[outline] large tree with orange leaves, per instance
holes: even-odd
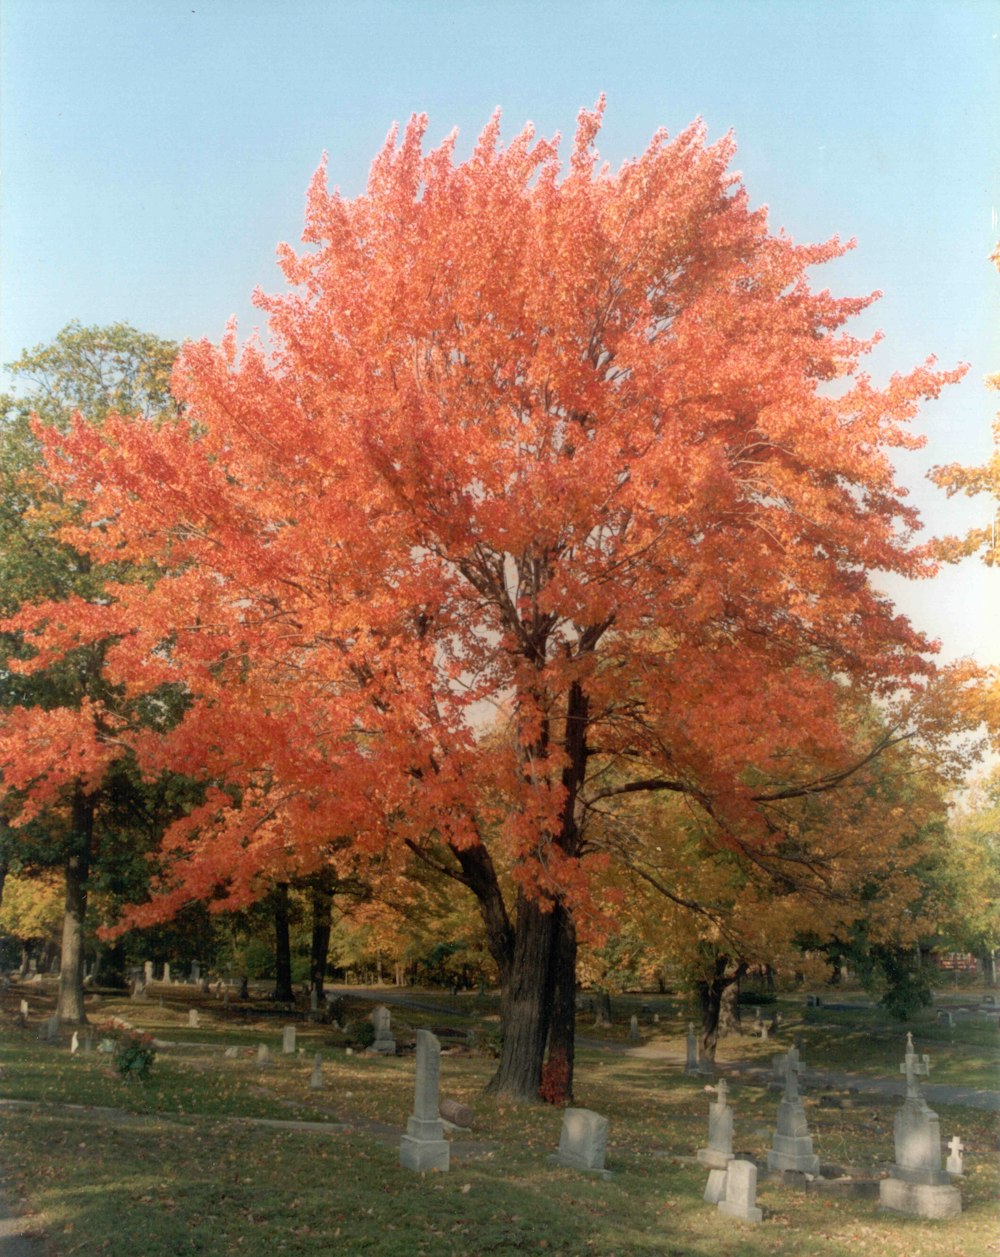
[[[917,518],[895,483],[890,451],[918,443],[905,426],[920,402],[956,376],[925,365],[879,389],[858,367],[869,346],[843,329],[874,298],[840,299],[812,288],[806,273],[848,246],[798,244],[770,229],[730,167],[732,139],[709,144],[699,123],[672,140],[658,132],[643,155],[611,173],[596,158],[602,107],[581,113],[568,164],[529,128],[504,148],[495,116],[467,161],[455,160],[455,137],[425,154],[423,117],[389,138],[358,198],[329,193],[322,168],[310,188],[303,251],[279,254],[291,292],[257,300],[269,317],[271,350],[235,338],[186,347],[173,382],[189,418],[160,428],[126,418],[44,434],[52,476],[87,505],[66,540],[97,558],[156,564],[156,585],[108,587],[104,602],[33,608],[17,620],[45,660],[83,641],[106,640],[105,667],[134,694],[173,684],[187,694],[187,714],[172,732],[133,740],[153,768],[198,766],[219,787],[167,836],[168,875],[141,922],[197,896],[235,903],[257,895],[260,874],[304,875],[330,858],[330,839],[350,835],[352,858],[371,853],[386,871],[416,857],[438,867],[477,896],[503,987],[504,1044],[495,1087],[511,1097],[537,1096],[548,1035],[553,1089],[571,1087],[575,931],[601,924],[588,885],[604,857],[588,845],[589,818],[640,791],[674,791],[712,819],[717,839],[755,858],[783,841],[771,807],[792,792],[830,789],[873,751],[841,717],[844,687],[890,701],[928,675],[927,643],[870,583],[873,569],[920,576],[931,562],[909,539]]]

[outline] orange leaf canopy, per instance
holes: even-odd
[[[836,241],[804,247],[774,233],[731,172],[732,139],[709,144],[699,123],[672,139],[658,132],[643,155],[611,173],[596,156],[603,103],[581,114],[568,165],[528,128],[504,148],[496,115],[465,162],[455,159],[455,137],[425,154],[423,117],[390,136],[358,198],[329,193],[322,167],[309,190],[303,252],[279,251],[290,293],[258,297],[274,347],[189,344],[174,374],[187,419],[158,427],[123,417],[44,436],[53,476],[89,506],[67,538],[99,559],[156,564],[157,583],[111,588],[122,631],[106,665],[136,693],[174,682],[192,698],[185,718],[168,737],[148,735],[139,748],[151,767],[191,768],[240,790],[216,794],[169,838],[179,858],[169,903],[225,885],[234,899],[250,896],[258,870],[315,865],[332,836],[351,834],[362,851],[436,835],[458,852],[497,837],[521,885],[545,896],[583,896],[588,811],[646,780],[687,793],[745,826],[753,822],[747,770],[793,780],[811,764],[841,765],[848,749],[837,698],[846,682],[886,695],[925,672],[927,644],[871,586],[874,570],[924,575],[931,563],[907,538],[918,520],[895,483],[890,451],[916,444],[905,422],[956,373],[936,373],[929,364],[878,389],[858,368],[869,346],[843,329],[874,298],[840,299],[811,288],[806,272],[848,248]]]

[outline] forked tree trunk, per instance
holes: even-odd
[[[501,1021],[503,1036],[500,1059],[497,1070],[487,1089],[496,1095],[518,1102],[538,1102],[542,1067],[550,1019],[554,971],[552,962],[555,931],[553,911],[544,912],[540,903],[528,899],[519,891],[512,957],[507,979],[501,986]]]
[[[94,802],[78,788],[73,801],[72,848],[65,865],[65,903],[57,1010],[60,1021],[79,1024],[86,1020],[84,1008],[84,929],[87,901],[87,882],[93,834]]]
[[[276,883],[274,895],[275,951],[276,984],[273,999],[284,1002],[294,1002],[294,993],[292,985],[289,919],[289,887],[287,882]]]
[[[721,956],[716,959],[712,976],[698,979],[697,986],[702,1015],[701,1056],[705,1059],[714,1062],[720,1033],[724,1028],[722,1022],[723,1004],[727,991],[731,992],[729,998],[734,1001],[738,995],[740,981],[747,971],[747,965],[742,961],[737,964],[733,973],[727,975],[730,957]]]

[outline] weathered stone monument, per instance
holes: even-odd
[[[725,1194],[718,1202],[717,1207],[721,1213],[747,1222],[758,1223],[762,1221],[762,1211],[756,1204],[757,1169],[751,1161],[734,1159],[730,1162],[725,1174]]]
[[[224,1057],[228,1059],[237,1059],[239,1054],[239,1049],[233,1045],[224,1050]]]
[[[900,1068],[906,1079],[906,1094],[903,1105],[897,1112],[894,1120],[895,1162],[888,1177],[880,1182],[880,1203],[882,1208],[930,1219],[957,1217],[961,1212],[960,1192],[951,1182],[949,1173],[941,1167],[941,1140],[938,1116],[927,1105],[920,1090],[919,1079],[929,1074],[930,1061],[927,1055],[918,1058],[913,1047],[912,1034],[908,1033],[905,1059]]]
[[[959,1136],[955,1135],[949,1142],[948,1147],[949,1153],[946,1164],[946,1170],[949,1175],[964,1177],[963,1159],[964,1147]]]
[[[709,1104],[709,1137],[708,1146],[696,1152],[698,1162],[713,1169],[725,1170],[733,1157],[733,1111],[727,1102],[728,1086],[723,1078],[717,1085],[717,1099]]]
[[[787,1054],[784,1091],[779,1107],[777,1125],[768,1157],[768,1168],[772,1170],[791,1170],[815,1175],[819,1175],[819,1158],[813,1151],[812,1142],[799,1089],[799,1074],[801,1067],[796,1048]]]
[[[191,982],[197,985],[200,981],[201,974],[200,973],[200,963],[197,961],[192,961],[191,966]]]
[[[163,975],[162,980],[163,984],[168,985],[172,984],[171,971],[171,967],[169,962],[165,962],[163,966]]]
[[[197,1029],[199,1026],[199,1011],[195,1008],[190,1008],[188,1019],[189,1028],[193,1028]]]
[[[23,1018],[27,1018],[29,1011],[29,1005],[27,999],[21,999],[19,1007],[20,1014]]]
[[[322,1065],[322,1057],[318,1052],[314,1057],[313,1068],[310,1077],[309,1085],[311,1090],[320,1090],[323,1088]]]
[[[71,1037],[70,1046],[70,1054],[75,1055],[80,1051],[80,1042],[78,1032],[74,1031]]]
[[[52,1043],[58,1041],[60,1020],[59,1015],[56,1013],[47,1018],[42,1024],[39,1035],[39,1038],[43,1041]]]
[[[698,1062],[698,1043],[693,1022],[689,1022],[686,1040],[686,1059],[684,1073],[697,1075],[699,1071]]]
[[[266,1044],[259,1044],[257,1050],[257,1062],[259,1066],[264,1067],[271,1064],[269,1048]]]
[[[610,1176],[604,1165],[609,1124],[608,1119],[590,1110],[579,1108],[567,1108],[564,1113],[558,1153],[552,1158],[556,1163],[571,1168],[601,1173]]]
[[[396,1044],[391,1032],[391,1015],[388,1008],[384,1005],[379,1005],[372,1011],[371,1018],[375,1033],[375,1037],[370,1050],[377,1053],[394,1055],[396,1051]]]
[[[143,966],[144,982],[147,985],[153,981],[153,961],[145,961]]]
[[[283,1030],[283,1036],[282,1051],[283,1055],[294,1055],[296,1051],[296,1027],[293,1025],[286,1025]]]
[[[632,1014],[630,1018],[629,1039],[634,1042],[639,1040],[639,1026],[638,1017],[636,1014]]]
[[[416,1039],[416,1066],[414,1112],[408,1120],[406,1133],[400,1139],[400,1165],[419,1172],[432,1171],[448,1172],[450,1160],[450,1146],[443,1137],[444,1125],[439,1113],[440,1067],[440,1043],[431,1032],[418,1029]]]

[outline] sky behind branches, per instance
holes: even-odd
[[[948,499],[923,479],[935,463],[986,461],[999,395],[985,391],[983,376],[1000,370],[1000,279],[987,260],[999,236],[1000,5],[991,0],[657,0],[400,0],[0,0],[0,363],[53,338],[71,318],[88,325],[124,321],[167,338],[219,338],[233,313],[244,335],[263,322],[250,301],[254,288],[278,289],[275,245],[299,242],[307,182],[326,151],[330,184],[357,195],[392,123],[426,111],[431,145],[458,126],[463,157],[498,105],[507,141],[530,119],[540,134],[572,137],[577,111],[608,95],[599,149],[613,167],[642,151],[658,126],[674,134],[700,115],[713,139],[732,129],[751,203],[769,205],[771,225],[802,241],[855,237],[858,248],[815,274],[817,284],[845,296],[881,290],[885,296],[851,330],[886,333],[869,364],[877,382],[935,355],[943,366],[969,362],[969,375],[920,415],[928,448],[900,460],[900,474],[934,533],[954,533],[989,520],[989,503]],[[1000,663],[1000,576],[969,560],[927,583],[886,585],[907,615],[943,643],[943,654]]]

